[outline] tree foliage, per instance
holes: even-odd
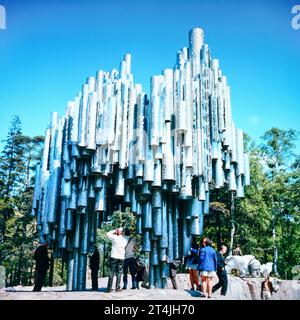
[[[33,196],[34,176],[34,168],[40,158],[43,142],[43,137],[39,136],[31,138],[22,134],[20,119],[16,115],[12,120],[1,156],[0,169],[0,224],[1,228],[0,232],[0,264],[4,265],[6,269],[7,283],[11,285],[24,284],[31,284],[34,273],[32,254],[36,244],[37,235],[35,225],[35,219],[31,215],[31,208]]]

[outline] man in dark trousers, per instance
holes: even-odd
[[[91,257],[90,255],[90,262],[89,266],[91,270],[92,288],[92,290],[97,291],[98,289],[98,273],[99,269],[100,257],[98,249],[96,245],[94,247],[94,251],[92,255]]]
[[[128,272],[128,268],[132,278],[132,285],[131,289],[137,289],[136,272],[137,272],[135,263],[135,259],[134,257],[136,252],[138,248],[136,240],[134,237],[131,237],[131,233],[129,229],[125,229],[125,236],[129,238],[128,242],[125,249],[125,258],[123,268],[123,286],[122,290],[126,290],[127,289],[128,277],[127,279]]]
[[[173,289],[177,289],[176,277],[177,271],[177,270],[181,264],[181,261],[179,259],[175,259],[169,263],[169,268],[170,266],[169,272],[169,276],[173,286]]]
[[[48,268],[49,268],[49,264],[50,260],[48,256],[48,242],[44,242],[44,243],[39,245],[35,251],[34,254],[34,259],[36,262],[36,280],[35,285],[33,289],[33,291],[41,291],[41,290],[44,285],[45,280]]]
[[[225,255],[227,251],[227,247],[224,245],[222,245],[219,252],[217,254],[217,275],[219,279],[219,282],[213,287],[212,292],[214,292],[220,288],[221,288],[221,295],[223,295],[225,296],[227,291],[228,283],[227,273],[225,269],[225,264],[224,255]]]

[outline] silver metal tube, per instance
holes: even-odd
[[[174,221],[172,215],[173,208],[172,203],[172,199],[170,198],[168,202],[168,242],[168,247],[167,258],[170,262],[171,261],[175,258],[174,255],[174,237],[178,236],[173,234],[174,228],[173,223]]]
[[[153,229],[154,235],[159,236],[161,236],[163,231],[162,230],[162,209],[160,208],[153,208]]]
[[[74,258],[72,254],[72,252],[68,252],[67,272],[67,291],[71,291],[72,289],[73,276],[74,270]]]
[[[73,273],[72,286],[72,290],[74,291],[79,290],[78,283],[78,278],[79,260],[79,251],[78,249],[74,249],[73,252],[74,261],[73,264]]]
[[[142,225],[144,230],[152,229],[152,206],[150,201],[149,201],[142,205],[142,213],[143,211],[142,219],[143,225]]]
[[[66,227],[66,231],[69,232],[73,230],[74,224],[74,210],[68,209],[67,210]]]
[[[142,250],[145,252],[151,252],[151,247],[150,232],[146,230],[145,232],[144,230],[143,237]]]
[[[164,194],[162,201],[162,235],[160,239],[160,248],[168,248],[168,221],[167,217],[168,203],[167,198]]]
[[[153,241],[152,243],[151,258],[151,262],[150,262],[152,266],[154,266],[159,265],[158,252],[158,246],[157,241]]]
[[[81,221],[80,217],[80,213],[76,212],[76,218],[75,227],[73,247],[77,249],[81,248],[80,247],[80,227]]]
[[[79,117],[78,124],[79,122],[78,131],[78,146],[81,147],[85,147],[86,145],[86,130],[87,114],[87,110],[88,90],[88,86],[89,85],[85,84],[82,87],[82,94],[80,102],[79,113]]]
[[[87,142],[86,148],[90,150],[96,150],[96,126],[97,110],[98,94],[95,92],[93,92],[89,95],[88,104],[87,126],[86,137],[86,144]]]
[[[79,254],[79,264],[78,269],[79,267],[78,274],[78,290],[82,291],[86,289],[86,277],[87,259],[87,255],[85,254]]]
[[[191,59],[192,64],[193,76],[200,74],[200,51],[203,45],[204,39],[203,30],[199,28],[193,28],[189,33],[189,52]]]

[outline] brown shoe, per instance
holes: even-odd
[[[123,289],[119,288],[114,291],[118,292],[122,292],[122,290]]]

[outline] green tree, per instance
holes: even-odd
[[[295,155],[294,155],[293,151],[295,147],[295,143],[299,134],[296,130],[291,129],[287,130],[282,130],[278,128],[270,128],[262,137],[263,142],[261,145],[261,153],[266,164],[266,171],[268,175],[271,186],[269,190],[271,199],[272,211],[272,223],[273,253],[273,270],[275,274],[278,274],[278,244],[276,227],[281,226],[281,237],[284,233],[284,226],[286,223],[286,203],[285,198],[288,187],[290,174],[291,162]],[[283,245],[284,251],[284,256],[286,256],[286,250],[285,245]]]
[[[17,195],[23,180],[24,165],[22,158],[24,154],[23,139],[21,128],[21,122],[18,116],[14,116],[10,124],[9,131],[6,139],[2,141],[5,145],[1,153],[0,160],[0,196],[1,200],[0,213],[0,220],[1,230],[0,243],[5,242],[6,230],[6,222],[11,216],[14,210],[13,205],[12,196]],[[0,263],[1,261],[1,255],[0,257]]]
[[[33,269],[32,252],[34,248],[34,242],[37,238],[34,219],[31,215],[31,208],[33,196],[34,176],[34,170],[35,166],[40,159],[43,142],[43,137],[39,136],[33,138],[22,135],[21,124],[19,117],[14,117],[11,124],[4,148],[1,154],[0,175],[0,216],[1,230],[0,255],[0,261],[6,268],[8,280],[7,281],[10,285],[23,284],[30,284],[33,273]]]
[[[237,227],[236,241],[242,245],[244,254],[254,254],[261,262],[266,262],[270,259],[271,236],[270,227],[272,222],[270,201],[269,192],[270,185],[263,167],[263,164],[261,163],[260,150],[254,146],[250,151],[250,166],[251,184],[245,187],[245,194],[244,198],[236,200],[236,221],[238,228]]]
[[[24,144],[23,146],[24,137],[22,134],[21,126],[21,122],[18,116],[14,116],[11,122],[8,134],[6,139],[1,142],[6,142],[0,158],[0,179],[1,183],[0,194],[1,198],[7,199],[11,196],[16,195],[22,185],[24,169],[23,154],[24,156]]]

